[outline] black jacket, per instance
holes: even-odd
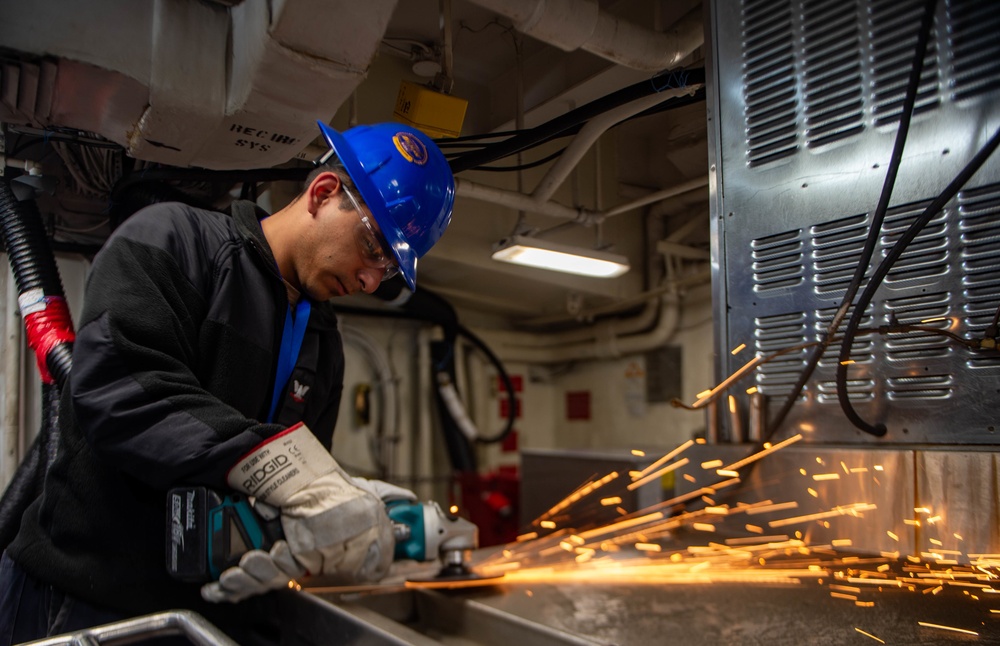
[[[74,348],[70,386],[63,391],[57,459],[47,475],[43,496],[27,510],[19,533],[9,549],[13,559],[32,576],[89,602],[131,614],[183,607],[205,612],[198,585],[173,582],[166,573],[166,490],[177,485],[201,484],[224,491],[226,472],[237,460],[269,436],[302,419],[326,446],[330,446],[342,389],[343,349],[334,314],[327,304],[315,304],[295,371],[276,417],[277,424],[264,423],[271,405],[276,359],[288,304],[285,288],[257,219],[267,214],[239,203],[231,216],[167,202],[142,209],[119,228],[97,256],[87,283],[85,300]]]

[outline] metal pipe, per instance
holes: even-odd
[[[12,479],[20,460],[20,413],[22,326],[18,312],[18,289],[12,274],[8,272],[5,276],[6,283],[4,307],[3,371],[4,389],[2,434],[0,440],[0,489],[4,489]]]
[[[674,186],[659,190],[637,199],[617,206],[602,213],[603,217],[610,217],[673,197],[708,186],[708,177],[706,176],[693,179]]]
[[[504,344],[501,338],[498,342],[486,331],[481,334],[495,349],[497,355],[508,361],[522,361],[528,363],[555,363],[574,360],[617,358],[625,355],[648,351],[665,345],[676,331],[680,316],[679,297],[673,293],[664,296],[660,302],[659,317],[655,326],[646,332],[632,335],[618,335],[611,326],[600,328],[597,332],[603,332],[605,336],[597,336],[574,343],[544,347],[508,345]]]
[[[641,98],[603,113],[588,121],[539,183],[532,195],[533,200],[542,203],[548,201],[565,180],[598,138],[611,127],[667,100],[686,94],[692,94],[698,86],[689,86],[682,88],[673,88]]]
[[[760,442],[763,438],[766,431],[767,423],[767,399],[765,395],[759,392],[753,392],[750,396],[750,409],[747,441],[754,443]]]
[[[567,51],[582,49],[617,64],[638,70],[658,71],[674,67],[705,42],[702,24],[700,7],[689,12],[667,31],[660,33],[619,18],[603,11],[595,0],[471,0],[475,4],[511,19],[517,30]]]

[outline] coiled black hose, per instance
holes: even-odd
[[[41,428],[0,499],[0,549],[5,549],[17,534],[24,511],[40,495],[46,471],[55,455],[58,431],[58,403],[72,367],[72,324],[66,307],[63,288],[54,257],[51,251],[37,206],[33,200],[18,201],[6,182],[0,182],[0,232],[18,289],[20,306],[28,328],[28,343],[37,353],[44,349],[44,356],[40,355],[38,364],[43,376],[43,419]]]

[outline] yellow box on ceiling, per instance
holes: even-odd
[[[437,92],[428,87],[403,80],[397,97],[394,116],[397,120],[417,128],[432,138],[456,137],[460,135],[468,102],[461,98]]]

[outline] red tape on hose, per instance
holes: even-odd
[[[71,316],[65,298],[58,296],[44,296],[41,300],[35,301],[31,312],[24,315],[28,346],[35,352],[37,365],[43,382],[49,384],[56,382],[47,368],[46,357],[55,346],[75,340]]]

